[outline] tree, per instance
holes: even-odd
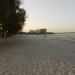
[[[16,33],[20,31],[18,30],[21,30],[24,24],[24,22],[26,18],[26,11],[24,9],[20,8],[20,5],[21,1],[19,0],[4,0],[6,1],[0,0],[0,22],[2,25],[2,36],[4,36],[4,34],[9,35],[16,34]]]

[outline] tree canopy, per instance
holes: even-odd
[[[5,0],[0,0],[0,27],[3,27],[1,29],[3,30],[0,30],[1,31],[1,35],[4,36],[6,33],[6,35],[10,35],[15,34],[21,30],[24,24],[24,22],[26,18],[26,11],[22,8],[20,8],[21,0],[7,0],[3,1]]]

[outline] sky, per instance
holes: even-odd
[[[24,9],[25,9],[27,13],[27,17],[24,28],[23,27],[23,31],[29,32],[27,31],[31,30],[35,30],[38,29],[45,28],[48,30],[46,31],[53,32],[75,32],[75,0],[23,0],[22,5]]]

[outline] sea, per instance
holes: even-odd
[[[60,38],[64,40],[75,41],[75,32],[67,32],[63,33],[59,33],[47,35],[47,37]]]

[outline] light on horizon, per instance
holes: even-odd
[[[28,16],[25,27],[24,26],[23,31],[28,31],[32,29],[34,30],[36,29],[45,28],[49,31],[56,32],[75,32],[75,0],[25,0],[23,4],[24,7],[27,12],[27,16]]]

